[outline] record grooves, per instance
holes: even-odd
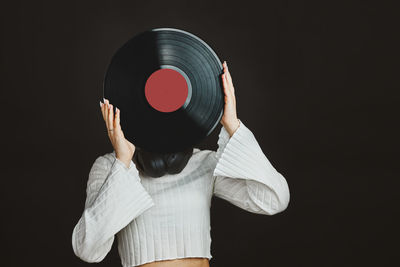
[[[103,96],[121,110],[121,126],[127,139],[137,146],[148,151],[159,152],[177,152],[196,145],[211,133],[218,124],[222,116],[224,104],[224,94],[220,77],[223,68],[221,62],[215,53],[206,43],[196,36],[183,30],[171,28],[159,28],[143,32],[135,36],[118,49],[114,55],[107,70],[104,81]]]

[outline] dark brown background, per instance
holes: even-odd
[[[173,27],[188,31],[205,40],[230,67],[235,86],[238,116],[253,132],[270,161],[287,179],[291,192],[291,201],[287,210],[274,216],[264,216],[245,212],[223,200],[214,198],[212,206],[212,266],[392,266],[398,252],[399,183],[398,152],[395,148],[399,121],[396,107],[399,103],[398,60],[398,8],[375,1],[261,1],[235,3],[231,1],[70,1],[13,1],[1,3],[1,80],[2,126],[1,223],[1,266],[6,262],[12,266],[86,266],[73,253],[71,242],[72,231],[83,210],[88,172],[96,156],[111,151],[98,105],[102,92],[102,80],[107,66],[115,50],[136,33],[152,28]],[[115,243],[112,250],[98,266],[121,266]],[[220,126],[199,146],[203,149],[215,149]]]

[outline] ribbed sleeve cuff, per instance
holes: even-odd
[[[289,199],[289,192],[287,183],[284,177],[274,168],[261,149],[254,135],[241,120],[239,127],[230,138],[228,133],[223,126],[221,130],[218,141],[219,147],[216,153],[216,157],[217,163],[213,173],[214,176],[222,176],[226,177],[248,179],[246,182],[250,191],[257,193],[259,192],[259,184],[253,182],[256,181],[268,186],[271,190],[275,192],[282,205],[286,205]],[[278,205],[278,203],[270,203],[270,205],[274,206]]]
[[[228,132],[225,127],[221,127],[220,134],[219,132],[218,138],[217,145],[218,143],[218,148],[216,152],[216,157],[218,160],[221,156],[230,138],[230,136]],[[238,131],[240,127],[241,122],[239,118],[239,128],[235,131]]]

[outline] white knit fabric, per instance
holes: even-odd
[[[178,174],[154,178],[140,174],[132,160],[129,169],[115,157],[115,151],[98,157],[91,168],[87,184],[85,207],[82,215],[73,230],[72,237],[73,252],[81,259],[87,262],[101,262],[111,249],[116,234],[119,254],[124,267],[141,265],[153,261],[191,257],[205,257],[211,259],[210,210],[212,195],[217,196],[247,211],[260,214],[273,215],[286,209],[290,198],[288,185],[285,179],[271,164],[261,149],[252,132],[240,121],[239,127],[231,137],[223,126],[220,131],[217,151],[195,149],[185,168]]]

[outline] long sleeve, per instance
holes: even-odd
[[[89,262],[98,262],[102,261],[111,249],[114,239],[114,235],[127,225],[135,218],[154,205],[153,199],[151,197],[142,185],[135,165],[131,160],[129,168],[121,161],[114,157],[111,159],[105,156],[99,156],[95,161],[90,171],[87,184],[85,205],[83,213],[73,230],[72,237],[72,245],[75,255],[84,261]]]
[[[265,155],[259,145],[253,133],[239,119],[239,127],[231,137],[224,127],[221,128],[218,141],[218,150],[213,154],[217,163],[213,173],[213,194],[218,197],[224,199],[241,208],[250,212],[268,215],[273,215],[286,209],[290,200],[289,188],[285,178],[274,168]]]

